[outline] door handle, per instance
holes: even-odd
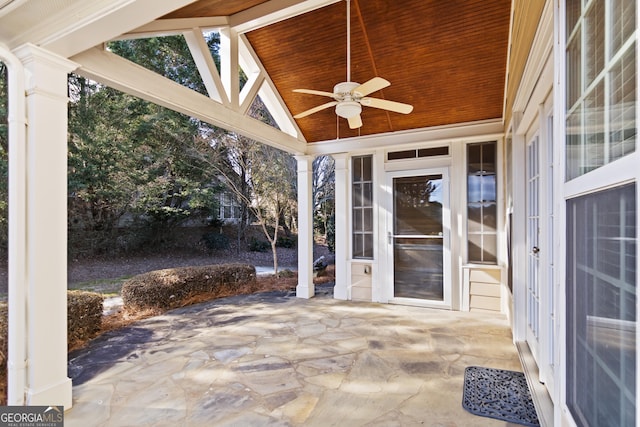
[[[536,246],[535,245],[532,249],[533,254],[538,254],[540,251],[540,249]]]

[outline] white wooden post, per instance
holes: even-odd
[[[349,258],[350,237],[348,231],[349,206],[348,197],[349,192],[348,189],[349,184],[348,173],[348,156],[346,153],[332,154],[335,162],[335,278],[334,299],[347,300],[349,297],[347,271],[347,265]]]
[[[313,217],[312,166],[313,156],[296,156],[298,175],[297,173],[298,201],[298,284],[296,290],[296,296],[300,298],[312,298],[315,294],[315,288],[313,282]]]
[[[17,255],[26,257],[27,315],[27,358],[26,405],[62,405],[67,409],[72,406],[71,381],[67,376],[67,143],[67,74],[76,68],[76,64],[52,54],[34,45],[25,45],[15,52],[25,66],[27,115],[27,198],[26,221],[27,236],[26,253]]]

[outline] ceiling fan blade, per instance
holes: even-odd
[[[352,94],[357,97],[363,97],[389,86],[390,86],[390,82],[380,77],[375,77],[353,89]]]
[[[310,94],[315,95],[325,96],[333,98],[335,98],[335,94],[333,93],[322,91],[307,89],[294,89],[293,92],[300,93]]]
[[[376,98],[372,98],[368,97],[363,99],[359,102],[364,106],[382,109],[404,114],[408,114],[412,112],[414,106],[407,104]]]
[[[349,118],[348,117],[348,121],[350,129],[354,129],[362,127],[363,124],[361,118],[360,114],[357,115]]]
[[[293,117],[296,119],[301,118],[322,110],[325,109],[329,108],[338,104],[338,102],[336,101],[333,101],[326,103],[316,107],[310,109],[298,114]]]

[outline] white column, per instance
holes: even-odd
[[[524,135],[514,132],[512,136],[512,158],[507,160],[512,162],[512,182],[513,194],[512,233],[511,238],[513,279],[512,277],[513,291],[513,312],[512,331],[514,341],[526,341],[527,315],[526,303],[527,293],[527,279],[526,274],[527,270],[528,252],[526,246],[526,167],[526,140]],[[512,128],[517,129],[522,118],[522,112],[514,111]]]
[[[349,184],[348,173],[348,156],[346,153],[332,154],[335,162],[335,277],[334,298],[344,300],[349,299],[347,270],[349,258],[349,246],[350,240],[348,230],[349,207],[348,198],[348,188]]]
[[[312,190],[313,156],[296,156],[298,173],[297,177],[298,199],[298,284],[296,290],[296,296],[300,298],[312,298],[315,294],[315,288],[313,282],[313,194]]]
[[[27,316],[27,360],[26,405],[64,405],[66,410],[72,406],[71,381],[67,376],[67,144],[67,74],[76,68],[75,64],[33,45],[26,45],[15,52],[25,66],[27,99],[27,200],[26,221],[27,235],[26,244]]]

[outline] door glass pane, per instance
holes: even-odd
[[[406,235],[442,235],[442,175],[437,175],[406,177],[394,179],[394,192],[395,234]]]
[[[444,297],[443,278],[443,204],[442,186],[443,180],[442,174],[396,178],[393,182],[394,198],[394,297],[400,297],[442,301]]]

